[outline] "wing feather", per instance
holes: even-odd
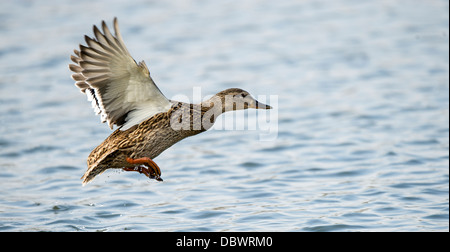
[[[145,120],[158,113],[167,111],[171,107],[171,103],[161,92],[152,79],[146,64],[142,61],[138,64],[130,55],[124,43],[120,33],[117,18],[114,18],[114,36],[111,32],[103,20],[101,26],[102,31],[96,26],[93,27],[94,37],[84,36],[87,45],[80,45],[80,50],[74,50],[75,55],[71,55],[71,60],[76,64],[70,64],[69,69],[74,72],[71,77],[76,81],[75,84],[80,90],[88,96],[88,100],[91,101],[95,112],[100,115],[102,123],[107,121],[112,130],[113,125],[117,125],[121,130],[125,130]]]

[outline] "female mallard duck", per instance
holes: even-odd
[[[91,181],[97,175],[109,168],[118,168],[127,171],[137,171],[144,174],[148,177],[161,181],[161,170],[152,159],[177,142],[187,137],[195,135],[208,130],[213,124],[219,114],[229,111],[251,108],[260,109],[270,109],[271,107],[258,102],[246,91],[236,88],[227,89],[218,93],[208,100],[198,104],[191,104],[168,100],[154,83],[144,61],[137,63],[130,55],[122,39],[116,17],[114,23],[115,37],[111,33],[103,20],[102,25],[103,34],[95,25],[93,29],[95,38],[85,36],[86,46],[80,45],[80,50],[74,50],[75,56],[71,55],[71,59],[75,64],[69,64],[69,69],[75,73],[71,77],[76,81],[75,85],[88,96],[96,113],[100,115],[102,122],[107,122],[112,130],[114,124],[118,127],[106,140],[92,151],[87,160],[88,169],[82,177],[83,185]]]

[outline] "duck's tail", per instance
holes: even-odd
[[[91,181],[98,175],[102,173],[107,169],[109,168],[109,164],[105,158],[107,159],[110,154],[115,152],[115,149],[109,149],[109,150],[104,147],[104,143],[102,143],[102,144],[98,146],[92,151],[87,159],[87,164],[88,168],[84,175],[81,177],[82,183],[83,186],[90,182]],[[110,136],[114,135],[114,133]],[[108,139],[104,141],[106,142]],[[107,151],[104,150],[106,149]]]
[[[107,168],[101,165],[97,166],[93,166],[89,168],[81,178],[82,182],[83,187],[84,186],[88,183],[92,181],[96,176],[104,172]]]

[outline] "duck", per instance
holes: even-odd
[[[271,106],[259,102],[245,90],[238,88],[229,88],[219,92],[210,98],[198,104],[194,104],[167,99],[151,78],[149,69],[144,61],[136,62],[132,57],[126,47],[120,32],[117,18],[113,19],[114,36],[103,20],[101,24],[101,30],[94,24],[93,29],[94,37],[84,36],[86,45],[81,44],[70,57],[73,64],[69,64],[69,69],[73,72],[71,76],[79,90],[84,93],[92,104],[95,113],[99,115],[102,123],[107,123],[111,130],[116,129],[99,145],[90,153],[87,159],[87,170],[81,178],[83,186],[89,183],[98,175],[109,169],[119,169],[138,172],[151,179],[162,181],[160,167],[152,160],[176,143],[186,138],[206,131],[211,128],[220,114],[231,111],[250,109],[271,109]]]

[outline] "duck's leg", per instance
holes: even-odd
[[[148,168],[140,166],[135,167],[131,168],[123,168],[123,170],[128,171],[137,171],[137,172],[145,174],[148,178],[153,178],[159,181],[163,181],[164,180],[160,177],[161,175],[161,171],[157,164],[151,159],[147,157],[135,159],[129,158],[127,156],[126,161],[129,163],[134,165],[138,165],[142,164],[148,166]]]

